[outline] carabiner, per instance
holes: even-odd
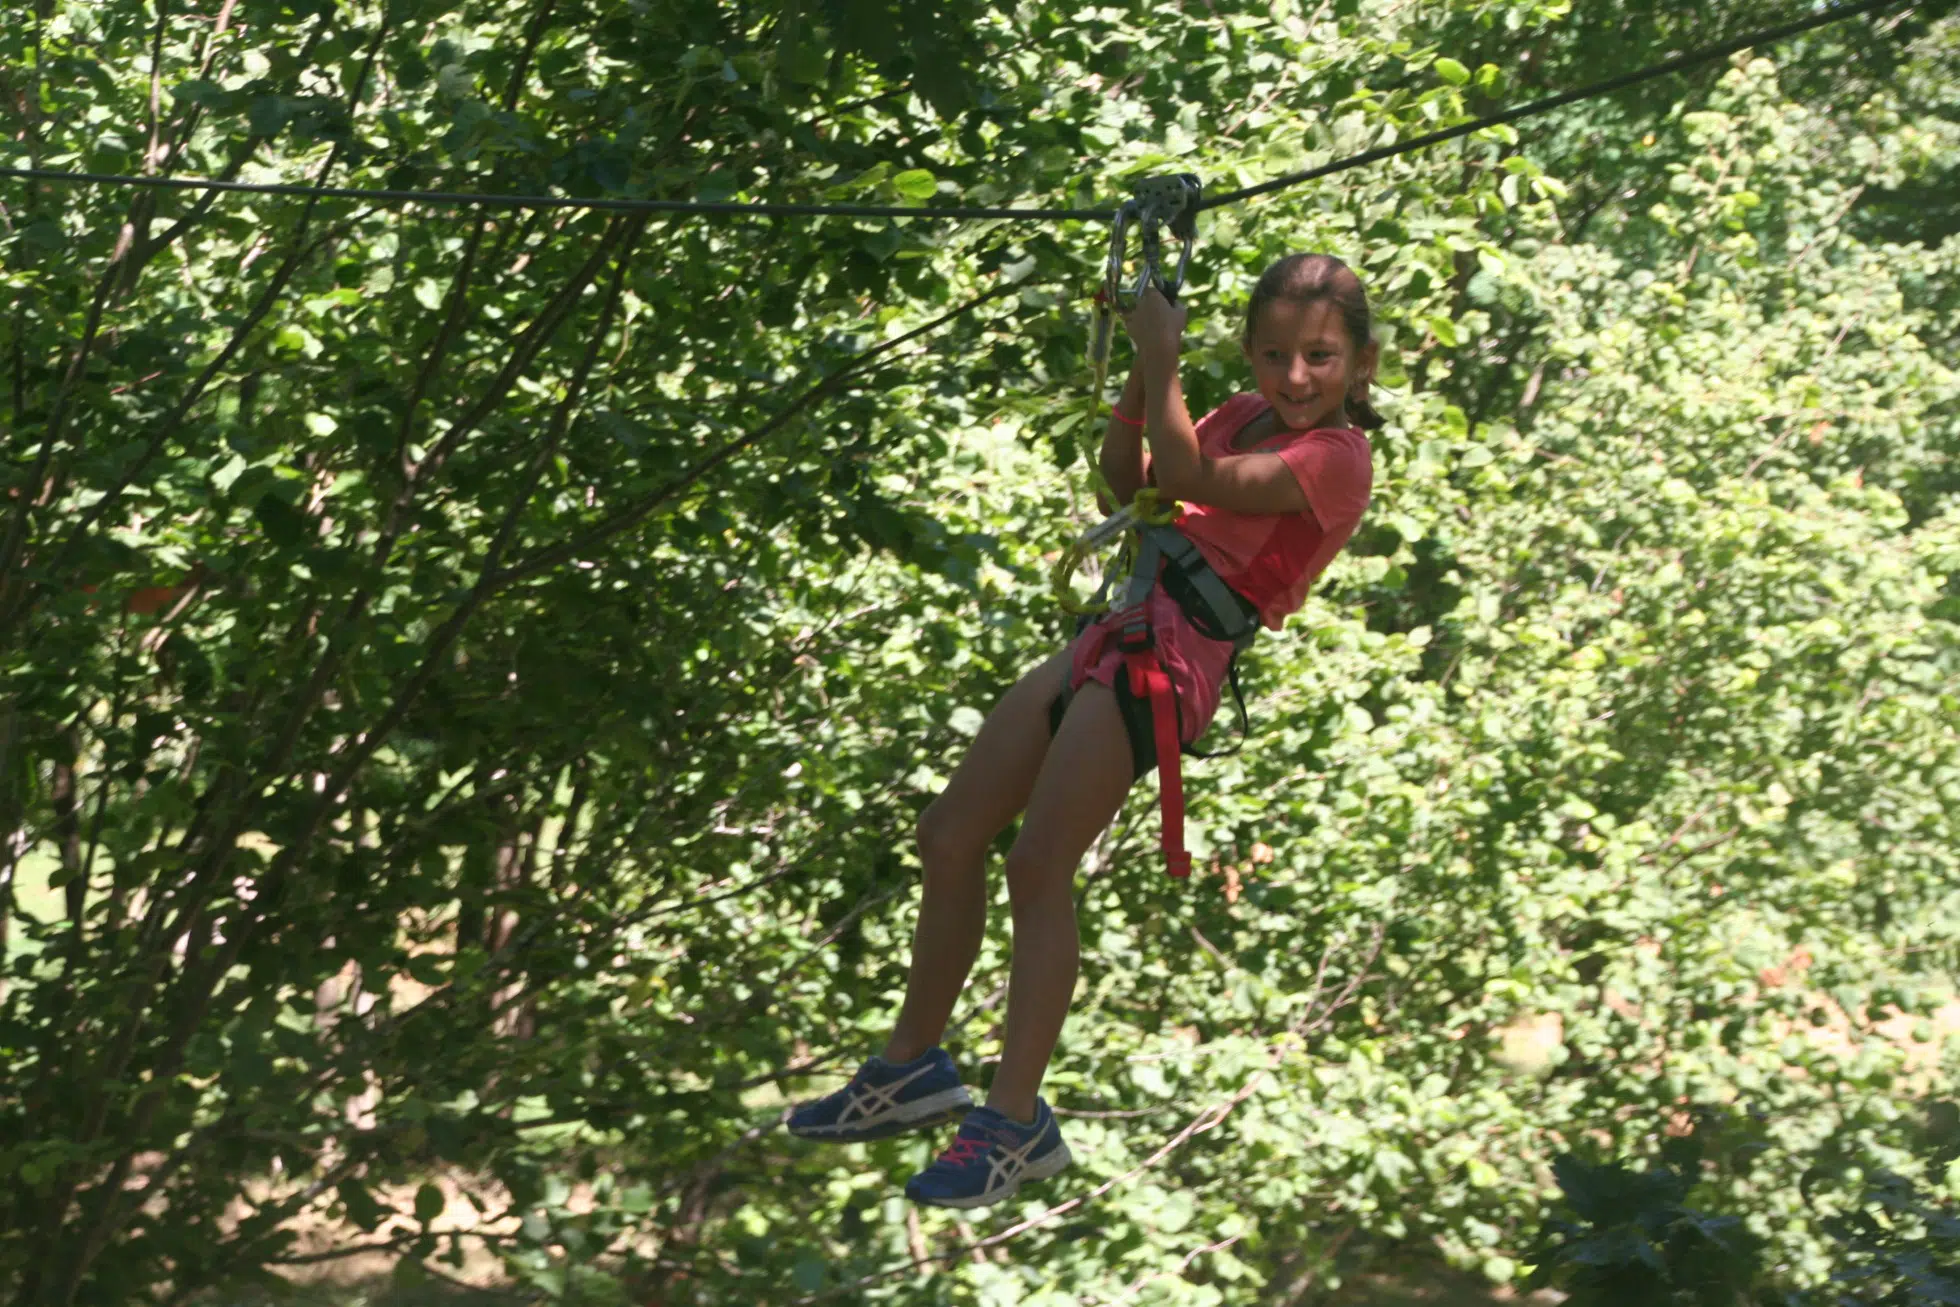
[[[1200,178],[1188,173],[1147,178],[1134,185],[1133,196],[1120,207],[1113,223],[1104,290],[1124,312],[1130,311],[1146,289],[1153,284],[1173,303],[1181,288],[1195,242],[1196,220],[1201,192]],[[1133,223],[1141,227],[1140,264],[1134,286],[1124,287],[1123,266],[1127,252],[1127,231]],[[1175,273],[1166,278],[1162,265],[1161,229],[1167,226],[1181,244]]]

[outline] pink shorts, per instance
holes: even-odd
[[[1160,582],[1151,592],[1145,605],[1158,656],[1176,691],[1181,743],[1191,743],[1201,735],[1215,714],[1233,652],[1231,643],[1212,640],[1198,633]],[[1073,644],[1069,687],[1074,690],[1090,679],[1115,689],[1118,677],[1128,678],[1127,667],[1117,643],[1122,623],[1119,614],[1109,614],[1082,631]]]

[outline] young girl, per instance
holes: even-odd
[[[946,788],[922,816],[916,837],[923,865],[923,894],[905,1002],[889,1042],[840,1091],[796,1108],[788,1125],[793,1135],[838,1141],[877,1139],[965,1116],[955,1141],[905,1189],[914,1202],[961,1208],[987,1206],[1063,1169],[1071,1160],[1048,1104],[1037,1093],[1072,998],[1079,958],[1072,883],[1081,856],[1120,811],[1132,784],[1156,763],[1149,709],[1132,695],[1107,617],[1023,677],[995,706]],[[1257,390],[1231,399],[1194,425],[1182,400],[1177,366],[1185,313],[1152,288],[1125,319],[1136,358],[1104,436],[1099,466],[1112,491],[1126,504],[1147,482],[1185,505],[1174,524],[1268,627],[1278,629],[1351,534],[1368,502],[1372,478],[1370,447],[1361,430],[1381,425],[1367,399],[1378,357],[1365,290],[1347,265],[1329,255],[1292,255],[1268,267],[1251,295],[1241,343]],[[1024,809],[1025,819],[1004,863],[1012,908],[1013,946],[1003,1053],[984,1106],[974,1107],[949,1056],[937,1043],[980,947],[988,901],[984,859],[991,841]],[[1198,634],[1160,581],[1146,605],[1159,659],[1176,689],[1182,741],[1194,741],[1214,714],[1232,647]]]

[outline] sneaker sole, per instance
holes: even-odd
[[[873,1141],[916,1130],[934,1127],[962,1117],[973,1105],[967,1088],[960,1086],[897,1107],[877,1117],[863,1119],[839,1126],[789,1127],[788,1132],[795,1137],[835,1142],[860,1142]]]
[[[1063,1141],[1041,1159],[1030,1163],[1013,1183],[990,1193],[970,1197],[936,1198],[919,1197],[913,1200],[919,1204],[954,1209],[971,1209],[993,1205],[1014,1196],[1025,1182],[1049,1179],[1072,1164],[1072,1157]]]

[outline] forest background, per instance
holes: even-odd
[[[1934,1211],[1960,1194],[1951,1017],[1960,965],[1960,375],[1960,30],[1944,5],[1853,19],[1683,75],[1206,215],[1190,281],[1186,389],[1199,412],[1244,386],[1234,335],[1250,279],[1285,251],[1334,250],[1367,278],[1384,342],[1374,507],[1300,614],[1250,655],[1251,747],[1189,768],[1194,879],[1162,874],[1148,784],[1082,871],[1080,992],[1047,1083],[1078,1166],[972,1220],[908,1209],[896,1189],[937,1141],[803,1148],[779,1133],[785,1102],[831,1088],[884,1038],[902,986],[918,890],[909,830],[996,695],[1068,634],[1045,565],[1086,510],[1069,489],[1086,398],[1085,315],[1106,231],[1100,223],[740,218],[423,205],[1,181],[0,826],[0,1298],[23,1304],[213,1302],[355,1254],[397,1256],[402,1281],[494,1271],[527,1292],[594,1302],[1028,1304],[1302,1302],[1369,1258],[1420,1247],[1501,1285],[1522,1276],[1559,1197],[1555,1160],[1684,1158],[1695,1210],[1760,1240],[1763,1282],[1802,1290],[1846,1269],[1830,1221],[1869,1206],[1873,1176],[1898,1175]],[[1443,126],[1807,12],[1782,0],[1671,7],[1621,0],[1218,0],[1182,5],[871,1],[9,3],[0,22],[0,163],[15,167],[566,196],[1111,206],[1138,175],[1191,170],[1217,191]],[[1001,904],[947,1045],[976,1084],[996,1055],[1010,938]]]

